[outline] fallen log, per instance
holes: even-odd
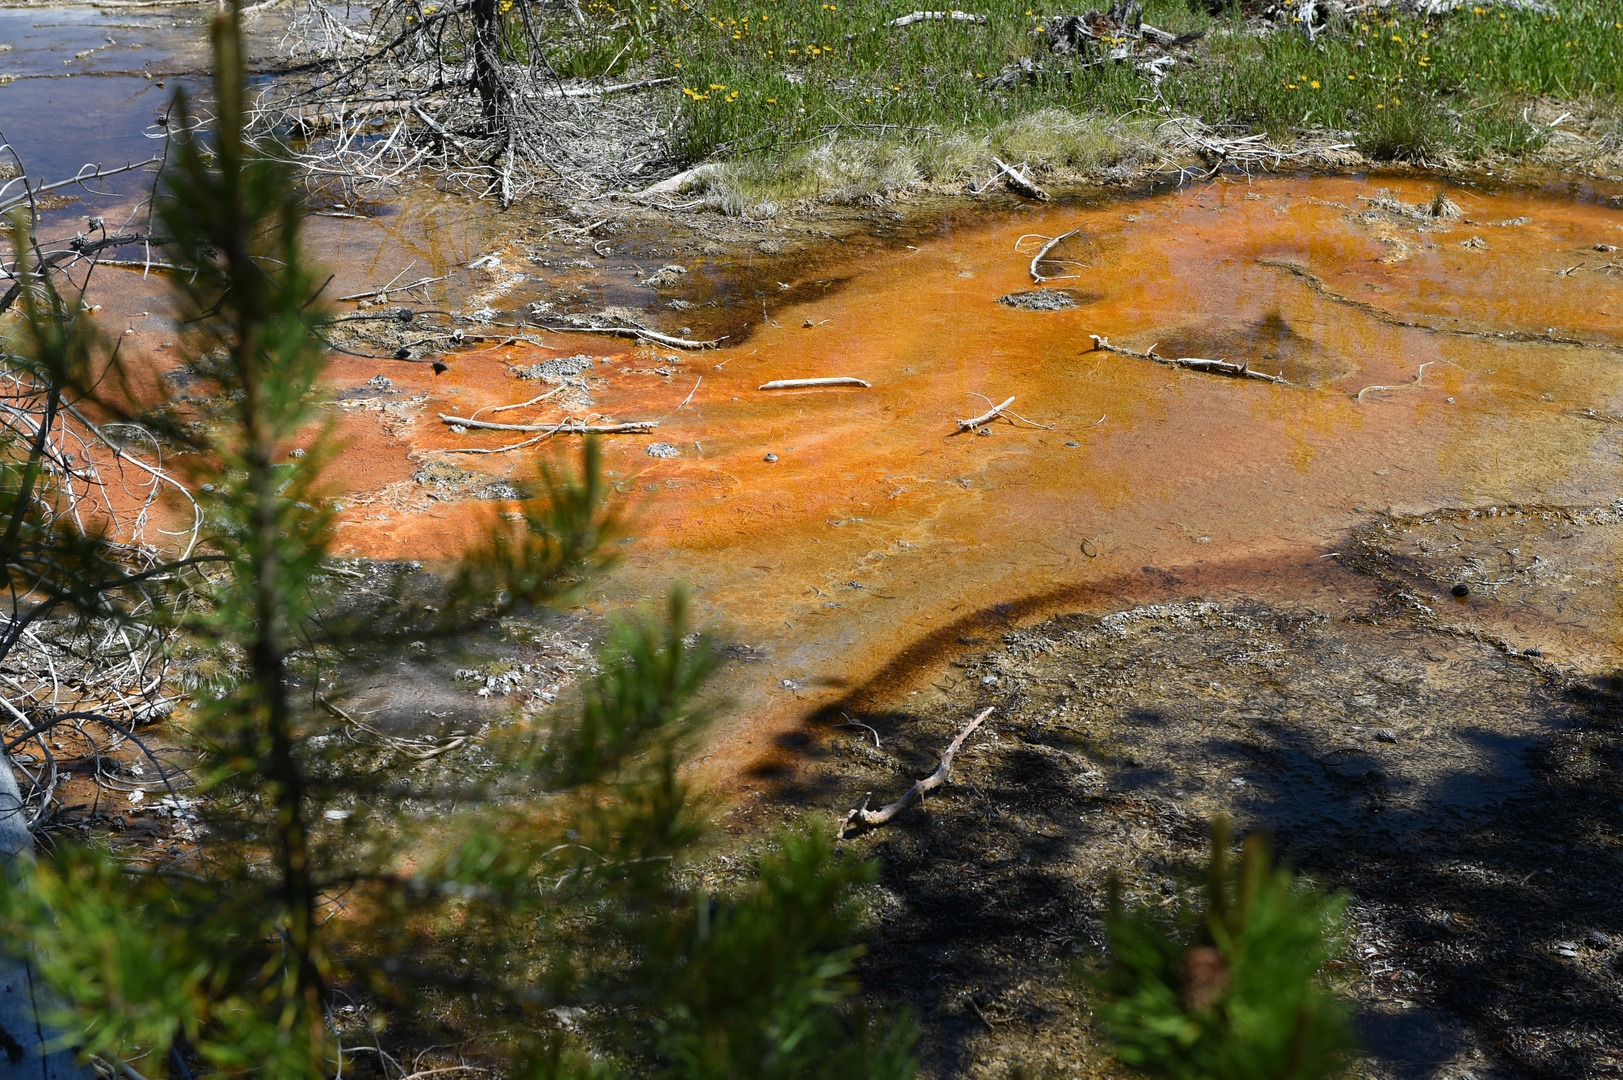
[[[708,172],[713,171],[714,166],[706,164],[692,167],[665,179],[657,182],[642,190],[631,194],[630,198],[637,198],[660,194],[672,194],[679,193],[687,185],[703,178]]]
[[[658,427],[658,421],[645,421],[614,424],[584,424],[567,421],[557,424],[531,425],[517,425],[475,420],[446,414],[436,414],[445,424],[471,428],[532,433],[536,432],[578,434],[611,434],[646,432]]]
[[[924,795],[949,781],[954,758],[964,742],[995,709],[990,706],[980,712],[956,737],[943,753],[937,768],[930,776],[917,781],[899,799],[875,812],[866,808],[872,793],[866,793],[861,805],[847,812],[839,823],[838,834],[843,840],[853,828],[859,832],[886,824],[910,806],[920,801]]]
[[[1013,395],[1006,400],[985,413],[973,418],[957,420],[959,432],[972,431],[996,419],[1016,400]]]
[[[1017,193],[1025,197],[1044,202],[1051,200],[1051,195],[1036,185],[1021,173],[994,156],[993,161],[1004,174],[1006,184]]]
[[[871,384],[861,379],[852,377],[830,377],[828,378],[819,378],[776,380],[761,385],[758,389],[762,391],[769,390],[832,386],[850,386],[868,388]]]
[[[1172,358],[1156,355],[1153,345],[1146,353],[1111,345],[1107,337],[1090,335],[1094,343],[1092,351],[1106,351],[1168,366],[1284,385],[1294,385],[1280,375],[1271,375],[1248,368],[1248,364],[1190,357]]]

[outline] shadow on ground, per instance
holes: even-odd
[[[1282,855],[1326,885],[1352,892],[1352,926],[1343,978],[1371,1056],[1359,1068],[1366,1076],[1404,1079],[1623,1075],[1623,900],[1616,889],[1623,818],[1623,681],[1565,673],[1535,654],[1468,626],[1470,610],[1449,610],[1446,624],[1419,595],[1370,577],[1342,573],[1312,603],[1182,600],[1103,615],[1077,614],[1002,633],[996,648],[931,664],[933,687],[896,707],[862,689],[833,711],[810,766],[779,787],[786,800],[837,814],[871,790],[878,806],[935,767],[940,751],[978,707],[998,709],[959,760],[952,784],[890,826],[848,842],[851,850],[880,860],[883,879],[871,898],[875,929],[862,974],[872,996],[921,1013],[926,1076],[1001,1076],[1018,1066],[1059,1077],[1114,1072],[1091,1026],[1085,971],[1101,958],[1104,880],[1119,871],[1138,901],[1171,905],[1198,887],[1209,819],[1219,813],[1276,833]]]

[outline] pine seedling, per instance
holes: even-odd
[[[1113,878],[1108,931],[1113,963],[1101,981],[1110,1000],[1101,1008],[1102,1023],[1120,1058],[1128,1065],[1175,1080],[1318,1080],[1341,1071],[1353,1042],[1346,1012],[1324,984],[1323,967],[1339,953],[1345,894],[1323,895],[1285,869],[1273,868],[1268,835],[1258,832],[1247,836],[1238,868],[1230,867],[1228,824],[1219,818],[1212,826],[1212,846],[1203,907],[1182,909],[1171,919],[1152,909],[1124,907],[1119,882]]]

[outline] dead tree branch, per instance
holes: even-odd
[[[847,812],[839,823],[838,835],[842,838],[885,825],[906,809],[921,800],[925,794],[949,782],[954,758],[966,740],[995,709],[989,706],[980,712],[954,739],[943,753],[938,766],[930,776],[917,781],[900,798],[877,811],[866,809],[872,793],[866,794],[859,806]]]
[[[1238,363],[1200,358],[1172,358],[1156,355],[1153,345],[1147,352],[1138,352],[1111,344],[1107,338],[1099,335],[1090,335],[1093,342],[1093,351],[1104,351],[1149,361],[1171,367],[1180,368],[1238,378],[1264,381],[1281,385],[1293,385],[1281,375],[1271,375],[1251,369],[1247,363]]]
[[[985,413],[969,419],[958,419],[957,423],[959,432],[973,431],[982,426],[991,422],[996,419],[1016,400],[1013,395],[1006,400]]]

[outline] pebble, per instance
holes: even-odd
[[[774,463],[779,460],[778,455],[770,452],[764,456],[763,461],[769,463]]]
[[[1597,930],[1592,930],[1586,935],[1585,942],[1592,947],[1600,949],[1609,948],[1612,944],[1612,938],[1604,932]]]
[[[1462,582],[1455,585],[1451,588],[1451,593],[1454,597],[1461,598],[1467,597],[1470,591],[1469,586]]]
[[[1382,728],[1375,731],[1375,737],[1378,741],[1386,743],[1396,743],[1398,740],[1397,734],[1390,729]]]
[[[1080,443],[1073,441],[1067,441],[1064,445],[1069,448],[1076,448],[1080,446]]]

